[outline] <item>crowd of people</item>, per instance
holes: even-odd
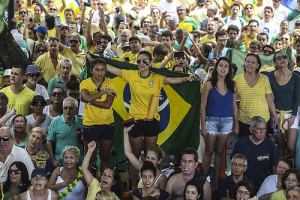
[[[116,200],[120,199],[229,200],[255,200],[260,199],[283,200],[300,199],[300,136],[298,138],[300,91],[300,0],[294,0],[188,0],[63,0],[15,0],[13,9],[5,8],[2,17],[7,24],[13,24],[11,34],[31,64],[27,66],[15,65],[10,69],[4,66],[5,70],[0,79],[0,169],[1,199],[7,200],[12,199]],[[181,149],[178,168],[171,174],[162,169],[168,157],[166,150],[156,144],[161,130],[158,102],[163,86],[201,81],[200,125],[199,132],[202,142],[198,149],[187,147]],[[107,71],[129,84],[131,98],[127,121],[124,121],[123,142],[125,155],[128,160],[128,186],[124,188],[118,170],[110,165],[110,157],[115,135],[115,122],[113,104],[119,94],[118,86],[113,79],[106,76]],[[237,66],[231,56],[226,56],[233,49],[246,54],[243,66]],[[138,70],[126,70],[105,61],[114,60],[136,65]],[[232,150],[226,175],[222,169],[226,160],[223,152],[231,146]],[[169,70],[174,72],[172,78],[161,74]],[[272,64],[262,65],[264,58],[271,59]],[[234,141],[230,146],[227,140]],[[156,74],[152,68],[159,69]],[[245,72],[240,74],[239,67]]]

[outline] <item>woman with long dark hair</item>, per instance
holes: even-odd
[[[18,199],[20,194],[28,190],[28,189],[31,184],[29,178],[27,169],[24,163],[22,162],[16,161],[11,164],[8,171],[7,181],[3,184],[3,200],[16,199]]]
[[[202,166],[204,174],[209,174],[209,172],[212,155],[215,151],[215,157],[214,161],[215,165],[215,176],[214,185],[217,185],[220,176],[223,159],[223,152],[227,142],[230,133],[238,134],[239,130],[239,126],[237,118],[238,110],[236,103],[236,87],[232,77],[233,70],[232,65],[228,58],[224,57],[220,57],[215,66],[210,80],[206,82],[203,88],[201,100],[201,134],[205,140],[205,152],[203,156]]]

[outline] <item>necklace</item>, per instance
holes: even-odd
[[[65,189],[65,192],[60,192],[59,195],[59,199],[62,199],[72,192],[72,191],[77,184],[83,176],[81,172],[81,168],[80,166],[78,172],[77,177],[72,184],[68,184],[70,185]]]

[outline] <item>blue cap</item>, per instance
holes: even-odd
[[[33,30],[37,31],[37,32],[42,34],[45,35],[47,34],[47,28],[44,26],[40,25],[38,26],[33,28]]]
[[[28,65],[26,69],[26,71],[25,75],[33,73],[41,73],[41,71],[40,71],[38,66],[36,65]]]
[[[41,175],[42,176],[47,177],[47,174],[45,169],[43,168],[36,168],[32,171],[31,178],[37,175]]]

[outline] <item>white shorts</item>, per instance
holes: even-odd
[[[297,113],[297,116],[296,116],[293,124],[290,128],[298,129],[299,125],[299,116]],[[288,113],[286,114],[285,115],[285,119],[287,119],[291,117],[292,115],[292,113]],[[272,127],[274,130],[275,132],[274,123],[274,119],[272,116]],[[281,114],[277,113],[277,118],[280,119],[280,115]],[[281,128],[283,128],[282,126]]]

